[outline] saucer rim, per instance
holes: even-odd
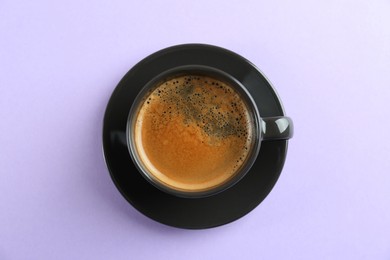
[[[258,157],[260,157],[262,148],[264,144],[273,147],[280,147],[280,152],[277,169],[273,171],[274,180],[268,185],[268,189],[252,196],[263,197],[257,200],[254,205],[250,199],[247,206],[241,207],[241,213],[232,215],[223,221],[207,221],[207,216],[203,216],[205,220],[203,224],[183,224],[182,221],[176,221],[173,219],[167,221],[156,213],[151,213],[140,205],[139,203],[135,203],[135,200],[143,200],[134,195],[129,196],[128,192],[123,187],[124,184],[119,181],[116,173],[110,165],[110,156],[107,147],[107,129],[109,120],[108,116],[111,109],[119,92],[124,89],[129,78],[136,77],[133,72],[137,70],[147,69],[149,62],[158,59],[169,59],[169,54],[176,52],[190,51],[195,49],[200,50],[215,51],[235,58],[248,65],[252,68],[252,72],[258,73],[265,81],[265,85],[271,90],[275,104],[277,104],[279,111],[275,111],[267,116],[281,116],[285,115],[284,109],[279,96],[270,82],[260,70],[252,63],[243,57],[229,50],[216,46],[204,44],[182,44],[163,49],[148,56],[139,62],[128,71],[115,88],[108,102],[104,116],[103,127],[103,149],[104,159],[112,180],[121,194],[133,207],[146,216],[160,223],[170,226],[189,229],[200,229],[216,227],[232,222],[246,215],[258,206],[268,195],[276,183],[284,166],[288,145],[288,140],[270,141],[262,142]],[[203,203],[208,205],[207,198],[180,198],[186,200],[206,200]],[[125,164],[129,163],[135,165],[128,153],[129,160]],[[223,191],[217,196],[223,196],[227,191]],[[227,209],[224,213],[228,214],[232,209]],[[134,173],[139,175],[143,178],[139,172]],[[205,60],[205,65],[208,65],[207,60]],[[126,128],[121,130],[126,133]],[[128,107],[132,107],[130,101]],[[169,194],[164,194],[167,196],[174,196]],[[213,219],[212,215],[209,219]],[[258,107],[259,111],[262,108]]]

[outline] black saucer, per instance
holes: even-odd
[[[277,116],[283,116],[284,112],[280,101],[270,84],[254,65],[242,57],[228,50],[213,46],[200,44],[185,44],[164,49],[149,56],[140,62],[129,71],[120,82],[114,91],[107,106],[104,119],[103,134],[103,147],[105,159],[113,181],[123,196],[138,210],[145,215],[163,224],[182,228],[197,229],[214,227],[231,222],[243,216],[255,208],[270,192],[277,180],[283,167],[286,156],[288,142],[286,140],[262,142],[259,156],[248,174],[238,183],[229,189],[211,197],[193,199],[176,197],[163,192],[153,186],[140,175],[132,161],[127,147],[126,134],[126,127],[129,111],[133,101],[140,90],[150,79],[164,71],[177,66],[188,65],[204,65],[217,68],[232,75],[245,86],[255,100],[262,117]]]

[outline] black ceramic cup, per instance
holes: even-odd
[[[186,198],[201,198],[215,195],[230,188],[239,182],[248,172],[258,157],[262,141],[277,140],[286,140],[292,137],[293,133],[293,127],[291,119],[285,116],[267,117],[262,117],[256,104],[251,95],[243,84],[232,75],[215,67],[195,64],[174,67],[162,72],[151,79],[143,87],[135,98],[128,115],[126,134],[128,150],[135,166],[143,177],[151,184],[163,192],[167,193],[174,196]],[[177,77],[205,77],[214,79],[218,82],[222,82],[232,89],[233,89],[247,109],[248,125],[249,129],[247,136],[250,144],[246,148],[248,151],[240,166],[232,172],[231,177],[224,179],[210,187],[203,187],[199,184],[199,188],[187,189],[175,184],[175,182],[160,177],[151,171],[151,166],[146,163],[148,155],[143,150],[141,153],[138,143],[140,138],[136,137],[136,130],[137,119],[141,108],[147,101],[147,99],[157,87]],[[220,127],[225,127],[229,127],[229,123]],[[204,104],[211,107],[214,104]],[[163,151],[160,156],[165,156]],[[190,107],[186,107],[183,109],[190,109]],[[205,126],[209,123],[203,122]],[[211,172],[203,174],[213,174]]]

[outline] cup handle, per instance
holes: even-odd
[[[271,117],[261,118],[261,128],[262,140],[266,141],[267,140],[285,140],[290,139],[293,135],[293,123],[290,117],[285,117],[279,116],[281,117]]]

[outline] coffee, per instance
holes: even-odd
[[[146,95],[140,104],[133,129],[135,146],[139,159],[152,177],[170,188],[183,191],[202,191],[211,189],[227,182],[238,172],[245,163],[251,150],[253,139],[253,120],[247,105],[238,93],[228,84],[213,77],[201,75],[180,75],[161,82]]]

